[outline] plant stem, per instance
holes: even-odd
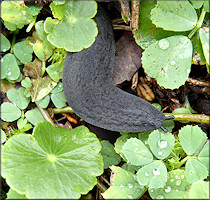
[[[35,102],[37,107],[40,111],[46,121],[49,121],[54,127],[58,127],[57,126],[53,121],[48,112],[40,106]]]
[[[191,157],[188,156],[186,157],[180,161],[180,166],[181,166]]]
[[[166,117],[169,116],[174,116],[175,118],[171,120],[178,121],[187,121],[201,123],[209,124],[210,122],[210,116],[209,116],[202,114],[178,114],[168,113],[164,113]]]
[[[107,190],[106,186],[104,186],[97,178],[97,187],[98,187],[100,191],[105,192]]]
[[[74,112],[71,107],[68,106],[64,108],[54,108],[52,109],[54,113],[55,114],[68,113],[74,113]]]
[[[198,21],[196,25],[190,33],[189,32],[188,38],[191,39],[198,29],[200,29],[203,23],[203,22],[206,12],[203,7],[202,10],[202,11]]]

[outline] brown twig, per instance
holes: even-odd
[[[135,30],[139,29],[139,10],[140,0],[133,0],[131,3],[132,14],[131,23],[131,27],[133,31],[137,31]]]

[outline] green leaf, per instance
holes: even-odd
[[[119,167],[113,166],[111,167],[110,167],[116,174],[113,178],[113,182],[112,184],[102,195],[104,199],[138,199],[145,193],[146,189],[142,186],[140,186],[136,180],[134,178],[132,173],[125,170]]]
[[[7,194],[7,199],[26,199],[25,195],[17,193],[15,190],[11,189],[9,189],[9,192]]]
[[[191,183],[191,184],[196,182],[197,181],[206,179],[209,173],[207,172],[209,172],[206,167],[206,166],[202,164],[202,163],[197,160],[193,158],[191,158],[187,160],[185,168],[185,175],[188,182]]]
[[[66,99],[64,93],[64,91],[61,92],[53,94],[52,93],[50,97],[52,101],[56,108],[63,108],[66,104]]]
[[[124,155],[122,151],[122,148],[123,146],[129,138],[137,137],[137,134],[133,133],[134,134],[127,134],[123,135],[118,138],[117,139],[115,143],[114,144],[115,147],[114,148],[116,152],[117,153],[125,160],[127,160]]]
[[[51,94],[59,93],[59,92],[63,91],[63,86],[61,82],[59,82],[56,86],[51,92]]]
[[[24,127],[27,123],[28,122],[26,118],[25,119],[21,118],[17,121],[17,125],[18,129],[20,129],[24,128]]]
[[[96,24],[92,18],[94,17],[97,11],[97,3],[94,1],[79,1],[74,0],[70,1],[66,1],[65,4],[57,6],[51,3],[51,8],[53,11],[55,17],[62,19],[61,21],[55,20],[50,19],[45,21],[45,31],[48,35],[47,37],[49,42],[53,45],[59,48],[63,48],[67,51],[76,52],[81,51],[82,49],[90,47],[93,43],[98,33]]]
[[[155,7],[156,3],[156,1],[140,1],[140,11],[141,9],[139,16],[139,29],[135,31],[134,37],[136,42],[140,47],[144,49],[146,48],[150,45],[154,43],[158,40],[177,34],[184,34],[179,32],[166,31],[161,28],[156,27],[152,22],[150,18],[150,14],[151,10]]]
[[[198,18],[195,10],[192,6],[188,1],[157,1],[157,5],[156,6],[151,12],[151,18],[152,22],[158,27],[161,27],[166,30],[177,31],[187,31],[193,29],[196,25]]]
[[[138,172],[139,167],[137,166],[132,165],[127,163],[124,163],[121,167],[121,168],[134,174],[137,170]]]
[[[142,141],[136,138],[129,138],[125,144],[124,144],[122,148],[122,152],[125,156],[129,163],[136,166],[142,166],[152,162],[153,160],[153,156],[149,150],[147,148]]]
[[[1,144],[2,144],[6,141],[6,137],[7,138],[5,133],[1,128]]]
[[[49,75],[53,81],[58,82],[61,78],[62,80],[63,65],[63,63],[56,63],[49,65],[46,70]]]
[[[165,165],[162,161],[155,161],[151,163],[147,165],[146,165],[138,170],[137,175],[137,181],[138,181],[140,185],[147,186],[150,188],[161,188],[165,186],[167,179],[167,169]]]
[[[18,119],[19,117],[20,119],[21,114],[21,110],[16,106],[10,103],[6,102],[5,102],[1,104],[1,119],[4,121],[8,122],[12,122]]]
[[[174,89],[179,87],[184,84],[188,77],[190,72],[192,59],[192,43],[186,36],[178,35],[162,39],[154,43],[147,48],[143,53],[142,60],[142,64],[145,71],[151,77],[156,79],[159,85],[167,88]]]
[[[206,61],[208,64],[209,65],[210,65],[209,58],[209,31],[210,29],[206,27],[204,27],[200,29],[199,32],[200,38],[202,45],[203,51]]]
[[[31,85],[31,81],[29,77],[26,77],[25,79],[21,81],[21,85],[27,89],[29,88],[30,90]]]
[[[207,167],[208,170],[209,168],[209,159],[210,161],[209,153],[210,155],[209,150],[209,141],[207,141],[207,142],[202,149],[198,156],[198,160]]]
[[[36,6],[36,13],[35,10],[35,6],[34,6],[30,8],[30,6],[27,7],[24,3],[24,1],[4,1],[1,3],[1,7],[2,13],[1,11],[1,16],[7,29],[13,31],[17,28],[23,28],[24,25],[28,24],[33,20],[33,16],[37,15],[39,11],[40,11],[42,7],[40,6],[41,7]]]
[[[210,12],[210,8],[209,3],[207,0],[205,1],[204,2],[204,9],[206,12]]]
[[[15,135],[7,141],[2,150],[2,175],[6,180],[9,186],[19,193],[24,194],[30,199],[80,199],[81,194],[85,194],[92,189],[97,182],[96,176],[103,174],[103,162],[102,157],[99,152],[101,149],[100,143],[96,136],[85,127],[81,126],[71,130],[58,127],[54,127],[48,122],[38,123],[34,129],[33,134],[34,135],[24,134]]]
[[[168,171],[168,176],[166,184],[163,188],[155,189],[153,189],[149,188],[149,194],[152,199],[189,199],[188,192],[191,185],[191,184],[188,183],[184,175],[184,170],[176,169],[178,170],[173,170],[169,172]]]
[[[27,111],[25,114],[25,116],[29,122],[33,124],[35,126],[38,122],[42,122],[45,121],[45,120],[42,115],[38,108],[35,108],[35,109]]]
[[[1,59],[1,79],[7,78],[9,80],[15,80],[19,78],[20,74],[20,70],[17,64],[15,56],[12,54],[9,53],[7,54],[2,58]]]
[[[161,111],[161,105],[158,103],[152,103],[153,106],[160,111]]]
[[[118,165],[120,163],[121,159],[121,157],[115,152],[114,147],[110,142],[106,140],[102,140],[101,143],[102,148],[101,150],[101,154],[103,158],[104,164],[104,169],[107,169],[109,166],[114,165]]]
[[[191,0],[191,2],[194,8],[197,9],[201,8],[204,2],[203,0],[198,0],[200,1],[195,0]]]
[[[175,126],[175,124],[173,120],[166,120],[163,125],[168,131],[168,132],[172,132],[172,131]]]
[[[189,191],[189,199],[209,199],[209,182],[202,181],[198,181],[198,182],[192,184],[192,185]]]
[[[169,132],[165,133],[163,131],[155,130],[149,136],[148,141],[150,148],[152,152],[155,156],[157,158],[162,160],[166,158],[170,155],[171,152],[174,147],[175,141],[174,136],[170,133]]]
[[[188,125],[184,127],[179,131],[179,137],[180,143],[182,146],[184,150],[187,154],[188,155],[192,155],[196,153],[199,153],[200,149],[202,148],[205,143],[207,139],[207,137],[206,135],[199,126],[194,126]]]
[[[43,108],[47,108],[47,107],[49,104],[50,100],[50,96],[48,95],[46,96],[42,99],[36,102],[37,104]]]
[[[17,58],[24,64],[29,63],[27,62],[31,62],[32,58],[33,49],[27,44],[25,40],[20,42],[19,42],[14,45],[13,48],[14,53]]]
[[[5,52],[10,49],[10,43],[8,39],[1,33],[1,52]]]
[[[25,97],[24,93],[25,89],[21,87],[18,89],[14,89],[16,88],[11,89],[7,92],[7,96],[9,99],[11,101],[17,106],[21,109],[23,110],[27,108],[30,101],[30,98]]]
[[[38,101],[42,99],[51,92],[53,88],[57,85],[57,83],[53,81],[52,80],[49,76],[46,76],[42,78],[32,79],[32,88],[34,89],[30,90],[30,91],[32,99],[32,102]]]

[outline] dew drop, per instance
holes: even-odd
[[[153,192],[155,190],[151,189],[150,192]]]
[[[122,184],[121,183],[120,188],[124,188],[124,185]]]
[[[149,172],[145,172],[145,176],[149,176]]]
[[[169,180],[172,182],[174,182],[174,179]]]
[[[171,187],[169,185],[165,190],[166,193],[169,193],[171,191]]]
[[[158,154],[159,155],[161,156],[163,153],[162,151],[159,151]]]
[[[130,189],[134,187],[133,186],[132,184],[128,184],[128,186]]]
[[[186,73],[190,73],[191,70],[189,69],[185,70],[188,72]]]
[[[161,140],[159,141],[158,142],[158,146],[161,148],[166,148],[167,146],[167,141]]]
[[[181,179],[184,179],[184,175],[181,175]]]
[[[160,195],[156,197],[158,198],[156,199],[164,199],[164,196]]]
[[[176,189],[176,193],[177,192],[180,190]]]
[[[165,50],[169,48],[169,41],[166,39],[161,39],[158,43],[158,44],[160,48],[160,49]]]
[[[179,186],[181,184],[181,180],[177,180],[176,182],[176,186]]]
[[[4,59],[2,57],[1,62],[4,62]]]
[[[153,169],[153,174],[157,176],[161,175],[160,174],[160,171],[156,170],[158,169]]]
[[[128,199],[133,199],[133,196],[129,195],[128,194]]]
[[[13,75],[12,74],[11,71],[8,71],[7,74],[9,76]]]
[[[174,65],[177,63],[175,61],[170,61],[172,62],[169,64]]]
[[[141,186],[142,185],[144,184],[142,182],[138,180],[138,182]]]

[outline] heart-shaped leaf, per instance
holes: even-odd
[[[10,43],[8,39],[1,33],[1,52],[5,52],[10,49]]]
[[[207,142],[202,149],[198,156],[198,160],[207,167],[208,170],[209,168],[209,162],[210,158],[209,153],[210,155],[209,150],[209,141],[207,141]]]
[[[1,104],[1,118],[3,121],[10,122],[17,120],[19,117],[20,119],[21,114],[21,110],[16,106],[10,103],[6,102],[5,102]]]
[[[103,162],[102,157],[99,153],[101,146],[99,141],[96,136],[85,127],[81,126],[71,130],[58,127],[54,127],[48,122],[44,122],[39,124],[34,128],[33,135],[25,134],[21,134],[13,136],[7,141],[2,150],[2,175],[6,180],[10,187],[21,194],[25,194],[27,198],[34,199],[53,199],[79,199],[81,194],[85,194],[93,188],[97,181],[96,177],[103,173]]]

